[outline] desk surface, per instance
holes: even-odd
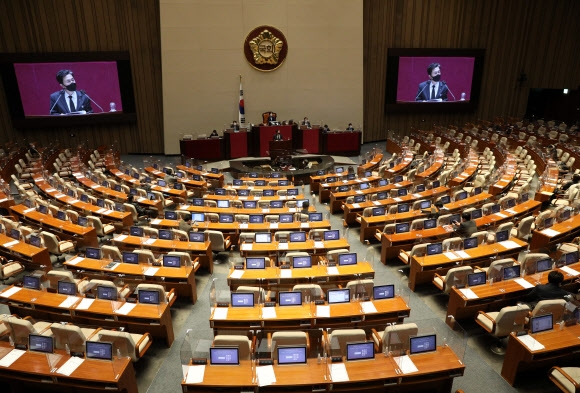
[[[542,247],[546,247],[557,242],[560,242],[567,239],[576,236],[580,230],[580,214],[577,214],[569,219],[555,224],[550,228],[542,230],[535,230],[532,232],[531,247],[534,249],[538,249]]]
[[[345,238],[340,238],[342,239],[327,241],[315,241],[311,239],[308,239],[304,242],[298,242],[280,243],[275,241],[268,243],[244,243],[240,245],[240,253],[242,257],[246,256],[247,254],[260,253],[277,252],[281,251],[285,252],[294,251],[304,251],[313,254],[325,253],[329,250],[346,248],[344,249],[350,249],[348,242]]]
[[[23,241],[19,241],[0,233],[0,253],[8,257],[8,259],[14,259],[23,262],[27,268],[34,270],[35,269],[41,269],[41,266],[45,266],[43,270],[48,271],[52,268],[48,251],[46,247],[39,248],[26,243]]]

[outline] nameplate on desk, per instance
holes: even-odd
[[[479,296],[473,292],[473,290],[469,288],[461,288],[463,289],[459,289],[459,290],[465,298],[470,299],[475,299],[479,298]]]
[[[577,271],[567,266],[565,266],[560,269],[565,272],[569,275],[574,276],[580,275],[580,272]]]
[[[507,249],[512,249],[520,247],[516,242],[510,240],[506,240],[499,243],[501,245]]]
[[[159,219],[155,219],[151,221],[152,226],[153,225],[157,225],[161,223],[161,220]]]
[[[127,237],[127,235],[120,235],[116,237],[112,240],[119,241],[124,241]]]
[[[542,230],[541,233],[547,236],[552,237],[556,236],[560,234],[561,233],[557,231],[550,228],[549,228]]]
[[[21,290],[23,288],[19,287],[13,287],[6,290],[0,294],[1,297],[9,298],[14,294]]]
[[[250,243],[243,243],[245,244],[241,244],[241,250],[243,251],[247,251],[252,250],[252,244]]]
[[[146,276],[153,276],[158,272],[159,268],[152,267],[149,267],[142,273]]]
[[[88,298],[84,298],[75,308],[77,310],[88,310],[95,300],[95,299]]]
[[[228,308],[219,307],[214,309],[213,318],[215,320],[223,320],[227,319],[228,312]]]
[[[68,376],[69,376],[86,360],[84,359],[79,357],[73,356],[66,361],[56,372],[56,373],[61,374]]]
[[[64,308],[70,308],[80,300],[80,298],[75,296],[69,296],[57,307]]]
[[[14,362],[24,354],[27,352],[24,350],[17,349],[13,349],[6,355],[1,359],[0,360],[0,366],[6,367],[10,367]]]

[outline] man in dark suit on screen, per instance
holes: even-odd
[[[438,63],[432,63],[427,67],[428,80],[419,84],[418,91],[414,101],[447,101],[448,99],[447,94],[449,90],[444,81],[440,81],[441,75],[441,65]]]
[[[73,71],[64,69],[57,72],[56,79],[62,89],[62,90],[55,92],[50,95],[50,114],[53,115],[78,114],[93,113],[90,100],[84,91],[77,91]]]

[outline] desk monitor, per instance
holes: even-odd
[[[420,192],[424,192],[426,188],[424,184],[420,184],[415,187],[415,192],[419,193]]]
[[[149,176],[145,176],[143,180],[144,183],[149,184],[151,183],[151,177]],[[138,180],[139,180],[139,175],[138,173],[134,173],[133,176],[135,178]]]
[[[380,181],[379,179],[378,186],[381,187],[386,186],[388,184],[388,180],[386,179],[381,179]]]
[[[480,271],[482,272],[479,272],[468,274],[467,278],[468,286],[470,287],[485,284],[486,282],[486,272],[484,271]]]
[[[193,206],[204,206],[204,200],[201,198],[193,198],[192,203]]]
[[[290,242],[305,242],[306,240],[306,232],[291,232],[290,235]]]
[[[318,170],[316,173],[317,176],[323,176],[325,173],[325,171],[323,170]]]
[[[278,179],[282,177],[282,174],[278,172],[272,172],[270,175],[271,178],[278,178]]]
[[[411,355],[423,353],[427,352],[436,351],[436,334],[431,334],[433,335],[429,335],[410,337],[410,344],[409,346]]]
[[[296,188],[289,188],[291,189],[287,189],[287,195],[290,196],[296,196],[300,193],[298,193],[298,189]]]
[[[26,207],[28,208],[32,208],[33,206],[33,204],[31,200],[29,199],[25,199],[23,202]]]
[[[210,171],[210,173],[215,174],[219,174],[219,169],[217,168],[211,168]]]
[[[259,175],[255,172],[251,172],[250,174],[249,172],[249,177],[252,178],[257,178],[258,176]]]
[[[234,221],[234,214],[224,214],[220,213],[219,216],[219,222],[222,223],[233,223]]]
[[[229,208],[229,200],[218,200],[217,203],[217,207],[220,208]]]
[[[139,262],[138,254],[133,252],[122,252],[122,259],[123,263],[138,264]]]
[[[192,221],[195,222],[204,222],[205,220],[205,214],[203,213],[191,213],[192,217]]]
[[[189,241],[192,242],[197,242],[201,243],[205,241],[205,236],[203,232],[189,232]]]
[[[115,202],[115,205],[114,210],[118,212],[126,212],[124,204],[119,202]]]
[[[546,271],[548,271],[552,269],[552,259],[550,258],[546,258],[544,259],[536,260],[535,273],[540,273]]]
[[[393,168],[395,166],[395,162],[393,161],[392,160],[389,164],[389,168]]]
[[[266,181],[264,180],[256,180],[255,182],[255,186],[262,187],[266,186]]]
[[[383,207],[377,207],[372,209],[372,215],[374,216],[378,216],[385,215],[385,210],[387,210]]]
[[[307,364],[307,350],[306,346],[279,346],[276,348],[277,352],[278,365],[286,365]]]
[[[248,201],[247,200],[242,202],[243,204],[243,208],[248,209],[253,209],[257,208],[257,201],[254,200]]]
[[[477,195],[482,193],[483,190],[481,186],[477,187],[476,186],[473,190],[473,195]]]
[[[255,235],[255,242],[258,243],[271,243],[271,234],[270,232],[266,232],[262,233],[263,232],[257,232]]]
[[[335,173],[343,173],[344,171],[344,167],[335,167]]]
[[[30,235],[29,241],[32,246],[37,247],[42,247],[41,237],[34,235]]]
[[[271,200],[269,205],[271,206],[269,207],[274,209],[277,208],[283,208],[283,201],[279,200]]]
[[[41,214],[47,214],[48,212],[48,207],[45,205],[39,205],[37,209]]]
[[[84,227],[87,227],[88,225],[88,219],[87,217],[83,217],[79,216],[77,221],[77,225]]]
[[[461,215],[459,214],[454,214],[450,216],[449,221],[451,223],[456,222],[460,223],[461,221]]]
[[[23,278],[23,288],[38,290],[40,290],[40,277],[25,275]]]
[[[442,253],[442,243],[430,243],[432,244],[427,244],[426,251],[426,255],[428,256],[440,254]]]
[[[378,193],[377,194],[377,200],[383,200],[388,198],[388,196],[387,192],[380,192]]]
[[[263,196],[266,197],[271,197],[275,196],[275,190],[271,189],[264,189],[263,192]]]
[[[164,254],[163,257],[163,266],[166,267],[170,267],[177,268],[181,267],[181,257],[178,255],[170,255]]]
[[[547,217],[544,221],[544,229],[552,227],[554,223],[554,218],[552,217],[548,218]]]
[[[503,270],[503,281],[507,280],[520,277],[520,271],[521,265],[517,264],[519,265],[515,265],[508,267],[504,267]]]
[[[377,300],[390,299],[394,297],[394,285],[390,284],[391,285],[387,285],[373,286],[373,300]]]
[[[302,292],[300,291],[282,291],[280,292],[279,293],[279,305],[282,306],[292,306],[301,305],[302,303]]]
[[[131,236],[135,236],[142,237],[144,233],[144,231],[142,227],[135,226],[131,226],[130,229],[130,234]]]
[[[432,187],[433,189],[436,188],[440,187],[440,181],[438,180],[432,182]]]
[[[339,230],[326,230],[328,231],[324,231],[324,233],[323,237],[324,241],[339,240],[340,236],[339,234]]]
[[[368,360],[374,359],[374,341],[365,341],[367,342],[362,342],[346,343],[346,361]]]
[[[516,199],[512,198],[511,198],[506,201],[506,209],[510,209],[514,207],[515,207],[516,203]]]
[[[308,201],[308,199],[298,199],[300,200],[296,200],[297,206],[299,208],[303,208],[303,204],[306,202],[310,203]]]
[[[138,293],[138,301],[139,303],[148,304],[152,304],[156,305],[160,304],[160,292],[157,290],[145,290],[141,289]]]
[[[177,172],[176,175],[177,178],[182,179],[184,176],[185,175],[181,172]],[[174,183],[177,184],[181,184],[179,183]]]
[[[81,194],[80,196],[80,200],[85,203],[88,203],[88,195],[84,194]]]
[[[285,186],[289,186],[289,181],[287,180],[278,180],[278,186],[282,186],[283,187]],[[271,174],[274,175],[274,174],[275,173]],[[274,177],[273,175],[272,177]],[[277,177],[279,177],[278,175]]]
[[[500,231],[496,232],[496,242],[500,242],[508,240],[509,236],[508,230],[502,230],[504,231]]]
[[[308,268],[312,267],[312,265],[311,256],[296,256],[292,258],[292,262],[293,268]]]
[[[233,186],[243,186],[243,181],[240,179],[233,179]]]
[[[263,223],[264,219],[264,216],[261,214],[250,214],[249,217],[249,222],[252,223]]]
[[[350,290],[348,289],[330,289],[327,291],[327,295],[328,303],[331,304],[344,303],[348,303],[350,300]]]
[[[246,258],[246,262],[245,263],[246,269],[252,270],[253,269],[265,269],[265,258],[263,257],[249,257],[251,258]]]
[[[468,195],[466,191],[463,191],[455,195],[455,201],[460,201],[466,199]]]
[[[9,232],[9,237],[10,237],[16,240],[20,240],[21,234],[19,230],[14,228],[10,228],[12,229]]]
[[[523,195],[522,193],[520,197],[521,203],[524,203],[528,201],[529,199],[529,194],[527,193],[524,193]]]
[[[165,211],[164,215],[165,219],[172,220],[177,220],[177,213],[174,211]]]
[[[355,195],[353,200],[355,204],[356,203],[362,203],[366,201],[366,196],[364,195]]]
[[[76,294],[76,285],[74,282],[70,282],[61,280],[57,282],[57,293],[66,295],[75,296]]]
[[[315,212],[317,213],[309,213],[308,216],[308,220],[312,222],[318,222],[323,221],[323,217],[322,213],[321,213]]]
[[[364,172],[364,177],[371,177],[372,175],[372,171],[367,170],[367,171]]]
[[[563,208],[559,215],[560,221],[565,221],[569,219],[571,215],[571,210],[567,208]]]
[[[406,222],[404,223],[396,223],[395,226],[395,233],[404,233],[409,232],[410,228],[410,223]]]
[[[337,177],[333,176],[332,176],[325,178],[327,184],[328,183],[335,183],[337,181]]]
[[[398,183],[403,181],[403,177],[402,175],[398,175],[394,177],[393,181],[394,183]]]
[[[350,190],[350,186],[348,185],[342,185],[338,187],[338,192],[348,192]]]
[[[397,207],[397,211],[398,213],[402,213],[409,212],[410,207],[409,204],[398,204]]]
[[[423,228],[426,229],[431,229],[436,227],[437,226],[436,224],[437,220],[435,219],[425,219],[423,222]]]
[[[404,196],[406,196],[408,194],[408,190],[405,188],[401,188],[397,190],[397,191],[399,197]]]
[[[99,285],[98,287],[97,285],[97,297],[98,299],[107,300],[116,300],[117,298],[117,289],[112,287]]]
[[[246,189],[241,189],[237,190],[237,195],[241,197],[246,197],[250,195],[250,190]]]
[[[158,231],[159,239],[166,240],[172,240],[173,238],[173,234],[171,230],[165,229],[159,229]]]
[[[183,190],[183,184],[178,182],[177,182],[175,183],[174,184],[174,189],[179,190]]]
[[[357,254],[355,253],[342,253],[338,255],[338,265],[341,266],[352,265],[356,265],[357,263]]]
[[[85,347],[86,358],[89,359],[105,360],[112,361],[113,357],[113,344],[109,342],[93,341],[86,341]]]
[[[96,204],[98,207],[103,208],[105,207],[104,200],[105,199],[97,198],[96,200]],[[150,197],[149,199],[151,199]]]
[[[29,334],[28,347],[29,351],[45,353],[49,354],[53,353],[54,347],[54,337],[50,336],[45,336],[37,334]]]
[[[483,209],[479,208],[472,211],[471,212],[471,219],[474,220],[482,217],[482,210]]]
[[[162,180],[158,180],[157,182],[158,186],[163,187],[165,187],[167,185],[166,181]]]
[[[231,295],[231,303],[232,307],[253,307],[254,305],[254,293],[250,292],[232,292]]]
[[[147,199],[150,200],[154,201],[158,199],[157,198],[155,194],[151,192],[147,192]]]
[[[549,313],[551,314],[547,314],[530,318],[530,322],[531,332],[533,334],[551,330],[553,329],[553,314]]]
[[[568,265],[578,262],[579,258],[579,253],[578,251],[575,251],[565,254],[565,264]]]
[[[292,213],[288,214],[289,213],[285,213],[283,214],[279,214],[279,222],[282,223],[292,223],[294,218]]]
[[[100,248],[87,247],[85,251],[85,257],[91,259],[101,259],[101,252]]]
[[[347,180],[352,180],[356,179],[356,174],[352,173],[349,173],[347,176]]]
[[[428,201],[422,201],[420,204],[420,209],[429,209],[431,206],[431,201],[427,200]]]
[[[449,195],[444,195],[446,196],[442,196],[439,200],[440,203],[444,205],[450,203],[451,199]]]
[[[471,238],[467,238],[463,240],[463,249],[466,250],[470,249],[475,248],[478,246],[478,239],[475,237]]]
[[[137,196],[137,189],[135,188],[130,188],[129,195]],[[83,195],[85,197],[84,199],[87,199],[87,200],[86,200],[82,202],[87,202],[88,200],[88,197],[87,195],[83,194],[81,194],[81,200],[83,200],[83,199]]]
[[[359,185],[359,189],[362,190],[370,189],[368,188],[370,187],[369,183],[362,183]]]

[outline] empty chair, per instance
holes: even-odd
[[[477,238],[478,240],[478,245],[480,245],[487,241],[488,236],[488,232],[486,231],[479,231],[474,233],[469,237],[473,238]]]
[[[46,247],[49,253],[57,257],[57,259],[63,259],[62,254],[70,251],[74,251],[75,247],[76,247],[74,243],[70,241],[62,241],[55,235],[49,232],[41,231],[40,234],[42,238],[44,246]]]
[[[249,232],[245,233],[240,233],[239,238],[239,242],[242,243],[253,243],[255,240],[255,233],[251,232],[252,233]]]
[[[346,284],[346,288],[349,289],[351,298],[360,298],[365,299],[363,298],[371,297],[373,292],[374,283],[372,279],[362,279],[350,281]]]
[[[350,342],[355,342],[366,341],[366,332],[362,329],[338,329],[329,334],[325,331],[323,331],[324,339],[324,344],[326,347],[326,352],[332,356],[339,356],[337,355],[346,356],[346,344]]]
[[[106,245],[102,245],[101,248],[102,258],[105,259],[117,260],[118,261],[122,260],[122,255],[120,251],[117,246]]]
[[[4,319],[4,323],[9,327],[11,337],[14,343],[18,345],[28,345],[28,338],[30,334],[38,334],[46,336],[52,336],[52,333],[50,329],[52,322],[47,322],[43,321],[35,322],[31,317],[20,318],[16,316],[10,316]]]
[[[150,333],[140,334],[130,333],[123,331],[101,330],[98,332],[99,340],[100,341],[113,343],[113,353],[130,357],[134,363],[135,362],[142,358],[152,343],[152,339]]]
[[[293,261],[293,258],[298,257],[309,256],[308,252],[301,251],[297,251],[295,252],[289,252],[286,254],[286,258],[287,258],[289,264],[292,265]]]
[[[568,393],[576,393],[580,392],[580,367],[561,367],[555,366],[550,369],[548,376],[550,380],[563,392]]]
[[[553,322],[556,323],[562,320],[564,313],[566,304],[566,300],[562,299],[551,299],[549,300],[542,300],[538,302],[534,308],[531,313],[531,317],[533,317],[548,314],[552,314],[553,318]]]
[[[189,239],[187,232],[185,232],[185,231],[173,228],[171,231],[172,231],[172,235],[173,239],[180,241],[188,241]]]
[[[550,259],[550,255],[543,253],[527,253],[526,255],[525,253],[523,258],[520,262],[521,266],[521,271],[525,273],[526,269],[530,269],[530,266],[535,262],[539,260],[546,259]]]
[[[310,348],[310,344],[309,337],[307,332],[299,331],[278,331],[280,332],[268,333],[268,342],[272,357],[275,361],[277,358],[277,346],[306,346],[307,354]]]
[[[501,272],[501,269],[512,266],[517,262],[511,258],[505,258],[503,259],[499,259],[495,260],[487,267],[477,267],[478,270],[486,271],[487,275],[487,279],[491,278],[498,277]]]
[[[163,286],[158,284],[140,283],[135,288],[135,294],[138,296],[140,290],[155,291],[159,291],[159,298],[161,303],[166,303],[170,306],[172,306],[176,299],[176,296],[173,288],[168,292],[166,292]]]
[[[214,223],[220,222],[219,221],[219,215],[216,213],[205,213],[205,217],[207,221]]]
[[[181,260],[181,265],[184,266],[188,266],[192,267],[196,272],[199,267],[200,265],[198,261],[194,262],[192,261],[190,253],[184,252],[175,251],[171,251],[166,254],[168,255],[179,256],[180,256]]]
[[[498,226],[496,230],[496,232],[507,231],[509,236],[509,233],[510,235],[514,225],[514,223],[512,222],[506,222],[499,225]]]
[[[132,252],[138,254],[138,259],[139,263],[143,263],[152,264],[156,263],[157,261],[153,253],[150,249],[136,249]]]
[[[275,240],[279,242],[288,242],[289,240],[290,235],[290,231],[279,231],[275,232]]]
[[[491,347],[492,352],[499,354],[505,354],[505,348],[502,344],[501,339],[507,337],[511,332],[523,330],[525,323],[525,319],[529,312],[529,306],[525,305],[519,305],[517,306],[510,306],[502,308],[499,312],[488,312],[480,311],[476,317],[476,323],[486,330],[490,334],[498,339],[495,345]]]
[[[463,243],[463,239],[460,237],[454,237],[443,240],[442,245],[444,251],[453,250],[460,250],[462,247]]]
[[[320,285],[316,284],[295,284],[291,291],[299,291],[302,293],[302,297],[305,298],[305,296],[310,296],[311,299],[324,299],[324,294]]]
[[[336,249],[327,252],[326,257],[329,262],[338,262],[338,255],[343,253],[347,253],[350,251],[346,249]]]
[[[129,295],[131,291],[127,285],[121,286],[122,287],[117,287],[112,281],[106,280],[95,279],[91,279],[89,283],[92,288],[96,291],[96,288],[99,286],[113,288],[116,290],[118,298],[123,299],[124,299]]]
[[[225,251],[230,249],[231,245],[230,237],[229,236],[225,238],[222,232],[213,230],[206,230],[205,232],[207,239],[211,242],[211,246],[212,252],[217,253]]]
[[[472,266],[461,266],[459,267],[449,269],[444,277],[436,273],[432,282],[438,288],[445,294],[449,294],[451,288],[455,286],[462,287],[467,283],[467,275],[473,272]]]
[[[255,345],[255,337],[251,341],[247,336],[241,335],[216,335],[213,341],[212,346],[234,346],[239,348],[239,360],[250,360],[251,355],[254,351]]]
[[[159,231],[157,228],[147,227],[143,227],[143,234],[145,237],[154,238],[158,238],[159,236]]]
[[[99,217],[93,216],[87,216],[88,219],[92,226],[95,228],[97,236],[102,239],[103,238],[107,235],[111,234],[115,229],[114,225],[108,224],[103,224],[100,219]]]
[[[65,212],[68,218],[73,224],[77,224],[78,223],[79,213],[73,210],[67,209]]]
[[[85,351],[85,344],[87,340],[94,340],[98,339],[98,335],[95,334],[101,329],[87,328],[82,328],[76,325],[55,323],[50,326],[50,329],[54,338],[55,349],[64,350],[68,347],[71,352],[81,353]]]
[[[266,215],[264,218],[264,222],[269,223],[277,223],[279,220],[279,216],[277,215]]]
[[[268,295],[264,289],[259,287],[249,286],[238,286],[238,287],[235,292],[249,292],[254,294],[254,304],[261,304],[268,300]]]
[[[64,281],[69,282],[75,284],[79,293],[84,293],[84,290],[87,286],[89,282],[86,277],[79,279],[75,279],[71,271],[65,270],[52,270],[47,273],[47,278],[50,284],[51,288],[56,289],[58,285],[58,281]]]
[[[3,284],[10,278],[17,275],[24,270],[24,266],[17,262],[9,261],[4,257],[0,255],[0,282]]]
[[[511,236],[516,237],[521,240],[527,241],[531,234],[532,226],[535,219],[532,215],[521,220],[517,228],[511,229]]]
[[[382,332],[378,332],[373,328],[371,330],[372,334],[372,338],[375,344],[375,352],[381,352],[385,353],[399,351],[403,351],[408,349],[409,338],[418,334],[418,326],[414,323],[403,323],[405,324],[389,325]]]
[[[151,193],[155,195],[157,200],[161,200],[162,204],[163,207],[167,207],[172,205],[175,203],[172,199],[168,198],[165,198],[165,197],[161,192],[152,190]]]
[[[399,258],[403,263],[408,264],[409,264],[412,258],[415,257],[423,257],[426,255],[426,251],[427,243],[422,243],[424,244],[418,244],[414,245],[412,249],[408,252],[403,250],[401,250],[399,254]]]

